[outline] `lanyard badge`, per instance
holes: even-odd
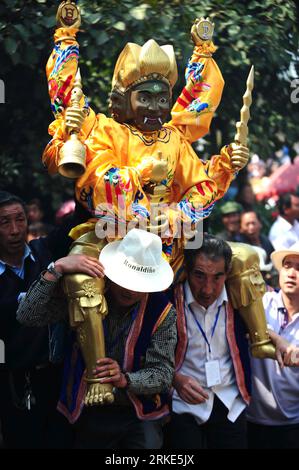
[[[217,360],[210,360],[205,363],[205,370],[207,386],[209,388],[221,384],[220,362],[216,359]],[[195,321],[197,325],[199,330],[208,346],[210,355],[211,353],[211,343],[216,327],[219,318],[221,306],[219,306],[212,329],[210,342],[208,339],[202,327],[196,318],[196,317],[190,305],[189,308]]]
[[[205,369],[207,386],[208,388],[217,385],[221,384],[221,382],[220,365],[219,360],[210,360],[212,361],[207,361],[205,364]]]

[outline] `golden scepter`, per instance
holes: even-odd
[[[245,146],[247,145],[248,127],[247,125],[250,118],[250,107],[252,103],[252,92],[254,85],[254,66],[252,66],[249,73],[246,83],[247,88],[245,93],[243,96],[243,105],[240,112],[240,121],[236,123],[237,134],[235,134],[234,141]]]
[[[275,348],[269,336],[263,304],[262,297],[265,291],[265,285],[259,270],[259,260],[257,256],[248,245],[229,242],[233,250],[234,262],[230,271],[228,281],[230,288],[230,293],[234,294],[231,298],[233,308],[238,310],[246,326],[249,333],[251,353],[253,357],[262,358],[270,358],[275,359]],[[240,112],[240,121],[236,123],[237,134],[235,134],[234,141],[232,148],[236,148],[238,155],[232,157],[232,162],[235,158],[234,167],[244,167],[248,159],[247,139],[248,135],[248,122],[250,118],[250,107],[252,103],[252,92],[254,85],[254,66],[252,66],[249,73],[246,83],[246,90],[243,96],[243,105]],[[234,292],[234,280],[242,276],[247,284],[248,294],[247,300],[243,300],[239,290],[241,288],[237,282],[237,288],[238,292]],[[248,300],[252,296],[253,302]]]
[[[85,113],[80,104],[83,95],[80,71],[78,67],[71,94],[71,106],[67,107],[65,123],[68,139],[60,150],[60,160],[58,166],[58,171],[61,175],[71,179],[75,179],[81,176],[85,172],[86,166],[85,162],[86,158],[86,149],[78,137],[85,117]],[[62,2],[59,6],[56,17],[57,21],[57,25],[67,28],[71,27],[79,28],[81,23],[80,10],[72,0],[67,0]]]
[[[237,134],[235,134],[234,141],[230,146],[230,152],[232,168],[237,171],[238,171],[245,167],[248,162],[249,156],[249,152],[247,146],[248,126],[247,126],[250,115],[249,109],[252,102],[252,92],[254,84],[253,82],[254,78],[254,67],[252,66],[246,82],[247,87],[244,95],[243,96],[243,105],[240,112],[240,121],[236,123]]]

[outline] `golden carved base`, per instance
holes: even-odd
[[[114,399],[114,395],[111,389],[111,384],[103,384],[97,381],[92,382],[86,379],[87,385],[87,389],[85,397],[84,402],[86,406],[101,405],[106,404],[113,403]]]

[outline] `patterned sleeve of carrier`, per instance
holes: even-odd
[[[32,284],[26,294],[20,301],[17,313],[17,320],[21,323],[27,326],[44,326],[64,319],[67,309],[67,301],[61,296],[59,296],[59,288],[58,281],[48,281],[42,276]]]

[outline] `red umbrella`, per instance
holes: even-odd
[[[272,197],[278,196],[284,193],[296,190],[297,186],[299,186],[299,157],[297,156],[294,160],[294,164],[288,163],[284,164],[277,169],[269,178],[266,184],[261,191],[256,194],[257,199],[260,200]]]

